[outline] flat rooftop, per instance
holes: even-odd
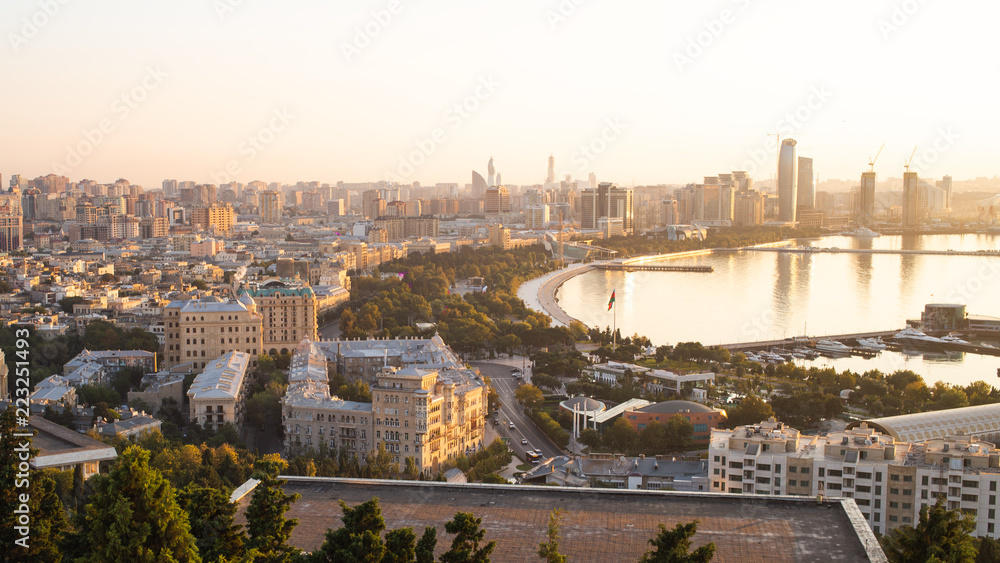
[[[299,525],[292,532],[290,543],[309,552],[321,546],[327,528],[341,526],[339,498],[352,506],[378,496],[387,528],[412,527],[419,538],[425,525],[438,527],[438,556],[449,548],[452,538],[442,526],[458,512],[469,512],[482,519],[487,539],[498,542],[492,562],[536,561],[538,544],[544,541],[550,511],[555,507],[568,510],[562,522],[561,552],[572,561],[636,562],[649,547],[648,541],[657,533],[659,523],[671,528],[677,523],[700,520],[694,546],[715,542],[717,549],[714,562],[885,561],[885,556],[852,499],[837,499],[818,502],[814,498],[728,495],[721,494],[468,484],[462,485],[426,482],[287,477],[286,493],[301,494],[285,516],[298,519]],[[242,498],[237,520],[245,524],[244,512],[252,495]]]

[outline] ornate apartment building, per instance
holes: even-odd
[[[251,355],[251,366],[256,366],[256,358],[263,351],[263,318],[252,299],[245,295],[235,301],[226,301],[213,297],[204,298],[199,300],[173,301],[164,308],[163,319],[165,338],[166,368],[192,362],[193,372],[199,373],[204,370],[209,362],[229,352],[240,351]]]
[[[362,460],[382,443],[401,468],[410,457],[419,470],[428,473],[436,471],[443,461],[470,454],[484,447],[484,422],[487,405],[487,387],[474,372],[464,366],[439,337],[428,339],[302,342],[293,356],[287,393],[281,401],[287,451],[318,450],[322,442],[330,449],[345,448]],[[350,379],[360,379],[370,385],[373,403],[348,402],[330,395],[328,370],[338,370]]]
[[[263,350],[272,356],[293,351],[303,339],[317,340],[317,297],[310,286],[291,288],[280,282],[272,282],[261,287],[241,290],[239,297],[245,301],[248,297],[252,301],[263,320]]]

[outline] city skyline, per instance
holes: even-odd
[[[376,1],[351,8],[303,0],[290,8],[224,0],[194,4],[82,7],[53,0],[52,5],[16,0],[0,7],[8,28],[0,58],[15,77],[32,76],[5,93],[11,111],[3,117],[0,172],[32,178],[52,173],[110,183],[120,176],[154,190],[164,178],[189,178],[201,183],[335,181],[466,182],[470,171],[491,154],[503,163],[504,179],[511,185],[541,184],[547,177],[545,158],[554,154],[556,178],[597,176],[620,185],[687,184],[711,170],[746,170],[758,180],[769,179],[776,168],[775,133],[798,139],[801,153],[815,159],[817,176],[856,181],[881,143],[887,144],[876,170],[882,178],[900,177],[905,158],[918,146],[915,168],[922,178],[993,176],[988,148],[997,124],[989,97],[998,74],[968,53],[980,51],[998,6],[982,2],[957,8],[912,1],[876,6],[857,1],[832,7],[771,6],[738,0],[710,7],[638,2],[632,8],[584,2],[408,5]],[[718,80],[725,88],[703,87]]]

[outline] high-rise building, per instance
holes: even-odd
[[[500,224],[493,224],[488,226],[490,245],[497,246],[505,250],[511,248],[510,237],[510,229]]]
[[[781,144],[779,156],[777,188],[778,202],[778,221],[794,222],[796,218],[798,181],[798,161],[796,151],[797,140],[792,139],[785,139]]]
[[[511,203],[509,190],[504,186],[492,187],[487,189],[484,199],[484,206],[485,214],[490,215],[494,215],[511,212]]]
[[[281,224],[282,220],[282,210],[280,198],[280,193],[276,191],[267,190],[260,193],[260,212],[262,224],[271,225]]]
[[[386,215],[386,210],[387,202],[382,196],[380,190],[368,190],[363,192],[362,197],[362,214],[369,219],[373,219]]]
[[[550,212],[548,204],[542,203],[527,206],[525,213],[525,218],[526,228],[536,230],[544,229],[549,222]]]
[[[483,176],[474,170],[472,173],[472,179],[471,194],[472,198],[479,199],[484,196],[489,186]]]
[[[634,220],[633,191],[629,189],[622,189],[611,183],[600,183],[596,189],[587,189],[582,191],[580,197],[580,207],[581,229],[598,229],[599,218],[622,218],[622,229],[625,234],[633,234]]]
[[[951,212],[953,191],[952,180],[952,176],[944,176],[941,180],[936,182],[936,187],[944,191],[945,195],[945,201],[944,203],[945,211]]]
[[[0,193],[0,252],[9,252],[21,250],[23,246],[23,222],[21,194],[16,188],[11,191]]]
[[[233,208],[231,204],[215,204],[193,208],[191,215],[191,221],[192,227],[214,232],[217,236],[231,236],[236,220],[236,216]]]
[[[797,209],[812,210],[815,208],[815,182],[813,166],[813,159],[799,156],[798,161],[797,188]]]
[[[870,227],[874,224],[875,212],[875,189],[877,177],[875,171],[865,171],[861,177],[861,183],[853,200],[853,205],[856,224],[865,227]]]
[[[750,189],[752,190],[740,190],[736,192],[734,204],[734,212],[733,221],[735,225],[744,226],[748,226],[759,225],[763,223],[765,201],[765,197],[759,191]]]
[[[923,197],[924,192],[919,185],[919,177],[917,172],[904,171],[903,187],[902,224],[903,228],[916,228],[920,226],[924,210]]]
[[[661,201],[661,224],[666,225],[674,225],[679,224],[678,207],[678,201],[672,197],[669,197]]]
[[[546,183],[555,183],[555,162],[554,155],[550,155],[548,162],[548,167],[546,179]]]
[[[496,178],[496,172],[494,164],[493,158],[491,157],[488,163],[488,187],[493,187],[497,185]]]

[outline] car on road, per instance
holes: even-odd
[[[526,439],[522,439],[521,442],[522,445],[526,445],[528,444],[528,440]]]
[[[509,425],[509,429],[515,429],[515,424],[512,422],[510,422]]]

